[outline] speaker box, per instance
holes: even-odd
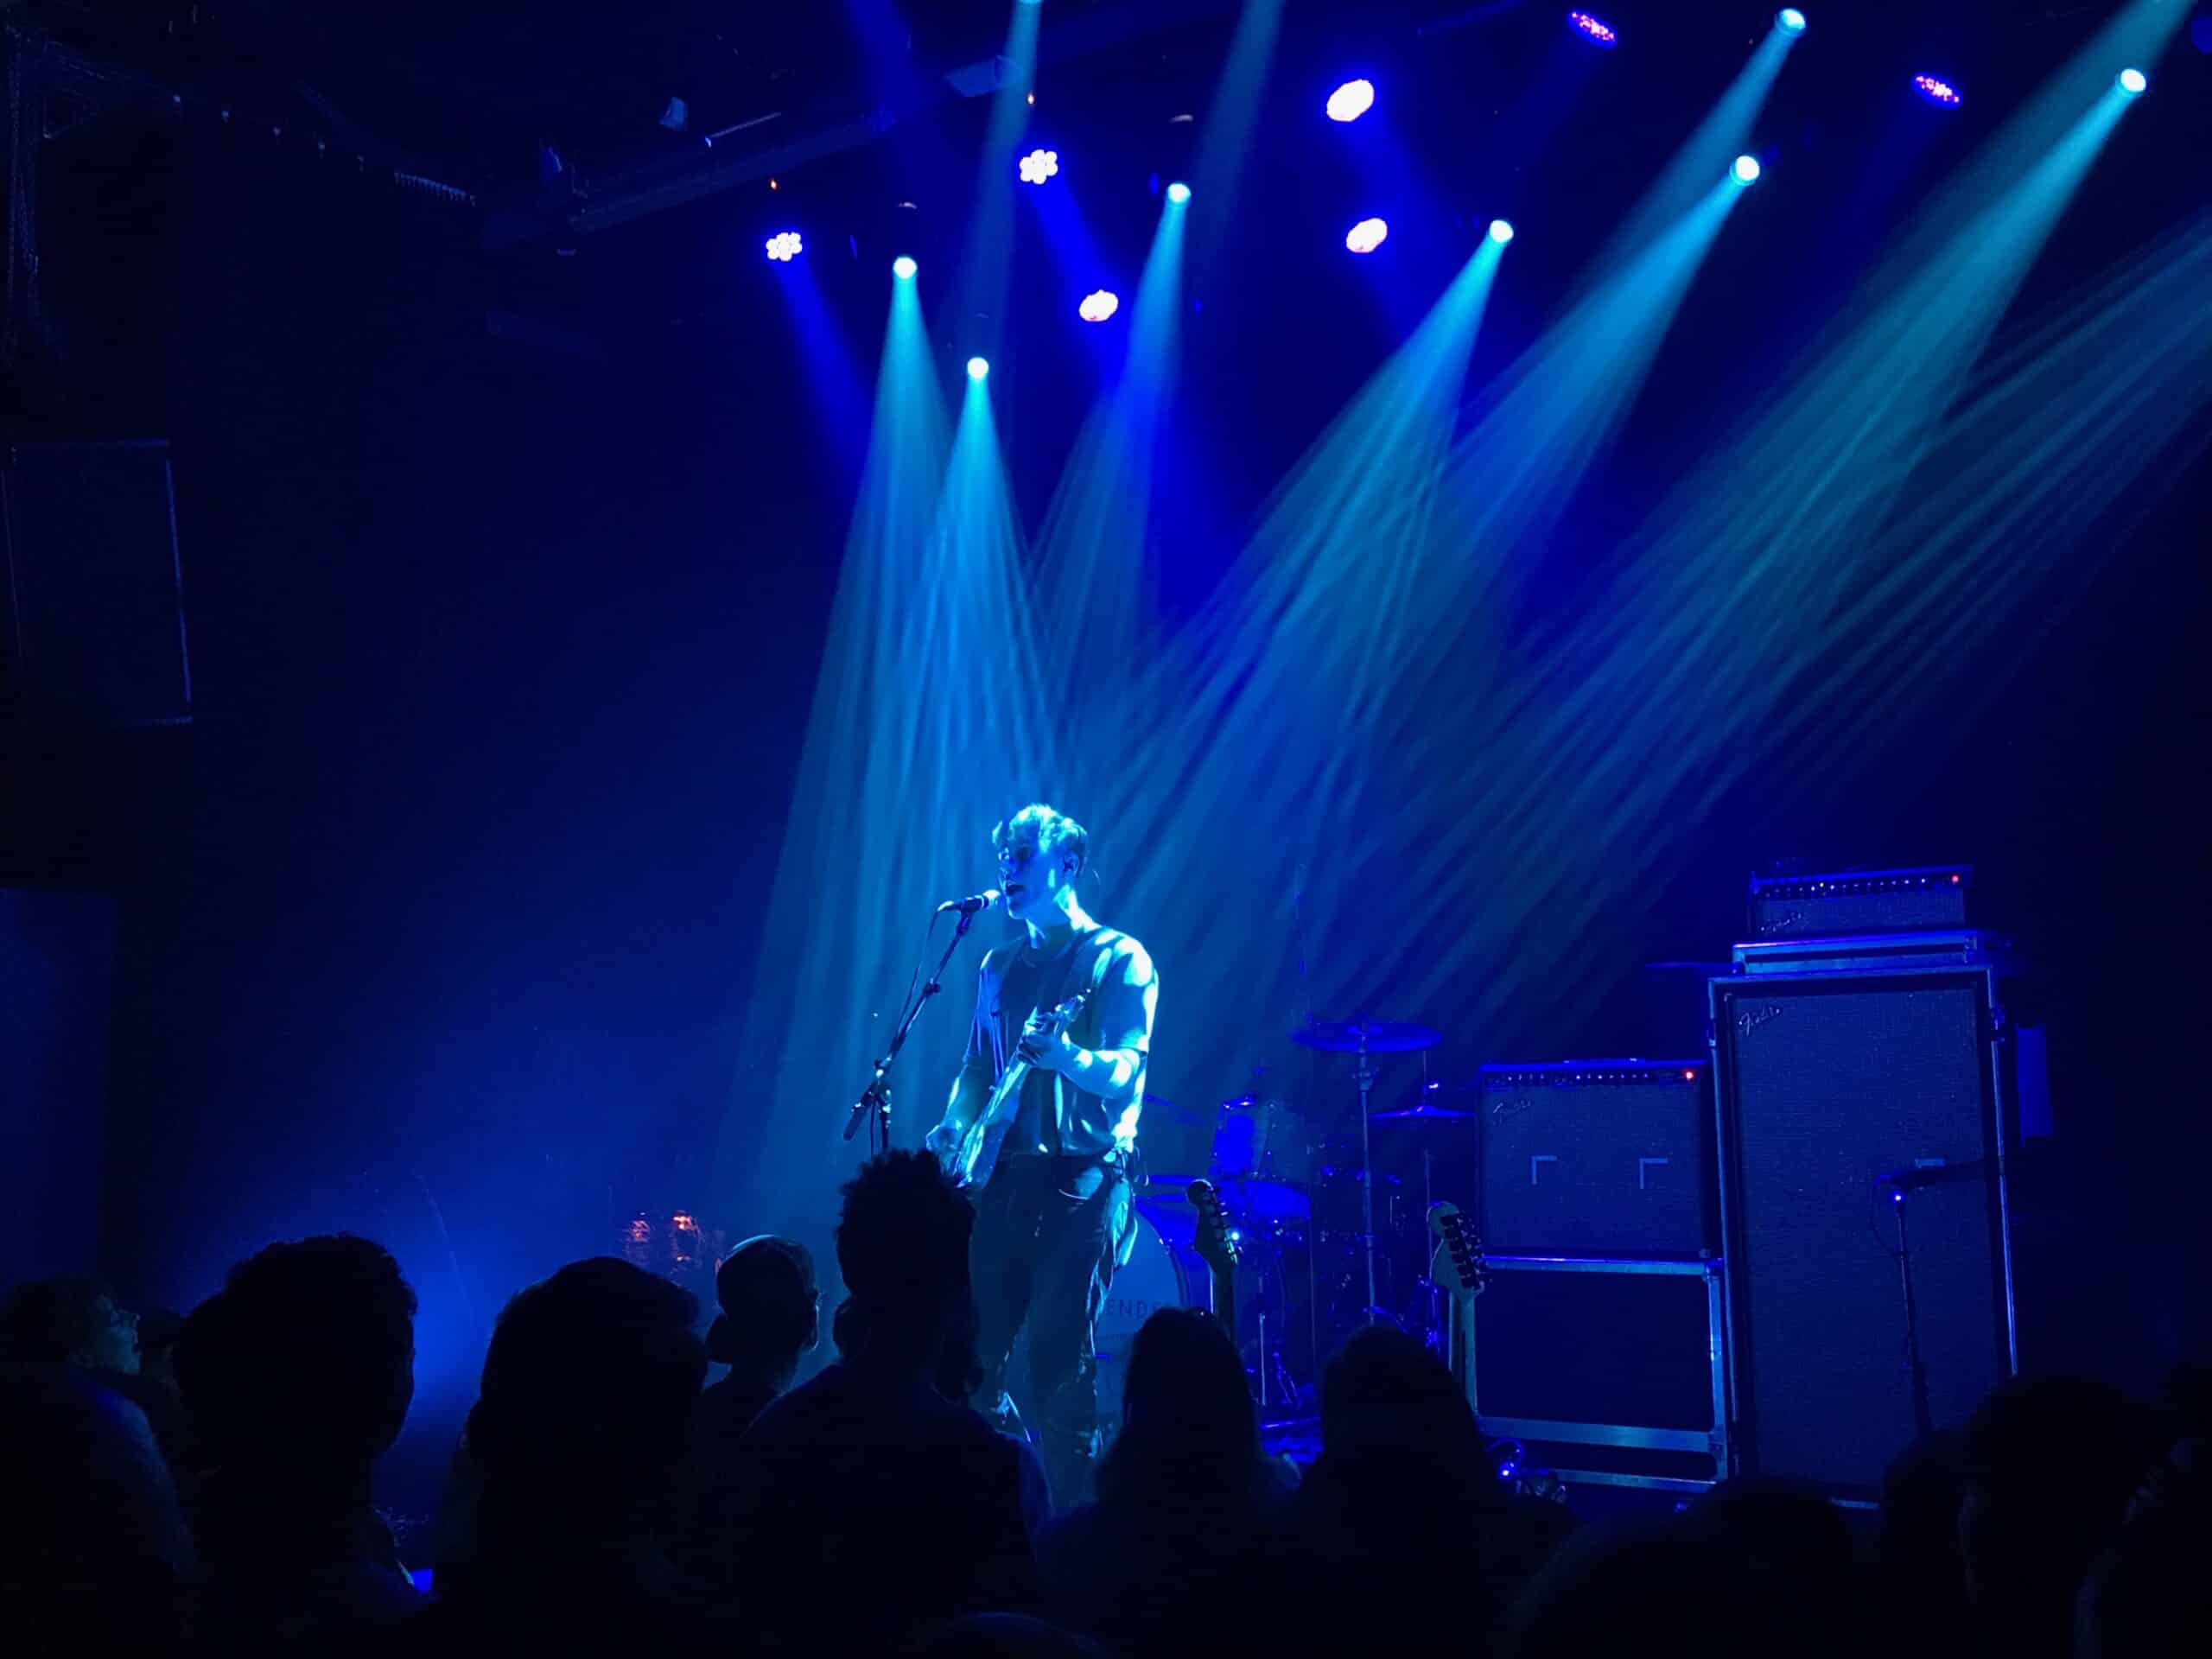
[[[1509,1253],[1588,1255],[1645,1258],[1698,1256],[1709,1244],[1713,1180],[1707,1061],[1605,1060],[1483,1067],[1478,1078],[1482,1124],[1481,1229],[1486,1249]]]
[[[1485,1250],[1488,1287],[1473,1302],[1468,1394],[1484,1433],[1521,1440],[1529,1460],[1550,1465],[1568,1480],[1668,1488],[1707,1485],[1726,1472],[1726,1447],[1719,1262],[1498,1256]],[[1453,1303],[1453,1337],[1463,1341],[1459,1304]]]
[[[1867,959],[1859,967],[1713,980],[1711,988],[1735,1448],[1742,1471],[1808,1478],[1845,1496],[1872,1496],[1888,1461],[1916,1437],[1918,1419],[1910,1367],[1898,1225],[1904,1223],[1929,1418],[1936,1427],[1961,1425],[1984,1395],[2016,1368],[2005,1176],[2008,1135],[1999,963]]]
[[[11,446],[0,469],[0,555],[4,555],[9,620],[7,651],[30,709],[73,724],[129,727],[187,723],[192,702],[168,445],[154,442]]]

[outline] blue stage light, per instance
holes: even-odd
[[[1345,246],[1355,254],[1364,254],[1372,251],[1387,238],[1389,229],[1386,221],[1377,216],[1358,221],[1345,236]]]
[[[766,251],[768,257],[772,261],[787,263],[804,250],[802,238],[797,232],[784,232],[771,237],[766,243]]]
[[[1806,31],[1808,22],[1804,13],[1795,8],[1787,8],[1779,12],[1777,17],[1777,26],[1784,32],[1793,35],[1802,35]]]
[[[2212,12],[2199,15],[2191,23],[2190,39],[2200,53],[2212,54]]]
[[[1191,198],[1191,189],[1187,184],[1178,181],[1171,183],[1166,187],[1166,194],[1169,202],[1179,205],[1186,204]]]
[[[1058,172],[1058,152],[1040,148],[1020,158],[1018,166],[1019,175],[1022,181],[1040,185]]]
[[[2136,68],[2127,68],[2120,73],[2117,84],[2121,92],[2131,99],[2142,95],[2147,89],[2147,79],[2144,73]]]
[[[1325,111],[1330,119],[1342,123],[1356,120],[1371,108],[1375,100],[1375,90],[1371,82],[1364,79],[1354,79],[1338,86],[1327,99]]]
[[[1109,319],[1116,313],[1119,304],[1118,296],[1111,291],[1101,289],[1085,296],[1079,304],[1079,317],[1088,322],[1102,322]]]
[[[970,381],[980,382],[986,378],[989,371],[989,365],[987,359],[980,356],[975,356],[969,359],[966,365],[966,372]]]
[[[1761,175],[1761,165],[1756,158],[1747,155],[1739,156],[1732,166],[1732,175],[1739,185],[1748,186],[1757,181]]]
[[[1502,245],[1509,243],[1514,238],[1516,233],[1514,226],[1508,221],[1501,219],[1491,221],[1488,228],[1488,235],[1491,241]]]
[[[1610,49],[1618,44],[1618,33],[1602,20],[1585,11],[1575,10],[1567,13],[1567,21],[1570,27],[1586,40],[1599,47]]]
[[[894,276],[902,280],[911,280],[915,276],[918,268],[915,261],[910,257],[901,256],[893,260],[893,269]]]
[[[1927,102],[1942,107],[1958,108],[1962,101],[1961,94],[1953,85],[1938,78],[1917,74],[1913,80],[1913,86],[1918,95]]]

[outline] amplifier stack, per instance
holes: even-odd
[[[1889,1460],[1929,1427],[1959,1426],[1988,1390],[2018,1369],[2012,1180],[2024,1134],[2049,1130],[2040,1031],[2018,1029],[2007,1010],[2019,974],[2006,942],[1968,926],[1972,867],[1944,866],[1752,878],[1748,940],[1707,981],[1707,1055],[1690,1061],[1588,1060],[1482,1068],[1478,1223],[1491,1270],[1486,1291],[1453,1338],[1484,1431],[1520,1440],[1568,1480],[1693,1487],[1737,1471],[1804,1477],[1845,1500],[1871,1497]]]
[[[1471,1402],[1485,1433],[1513,1439],[1570,1482],[1700,1487],[1726,1473],[1729,1459],[1710,1079],[1708,1059],[1600,1059],[1481,1068],[1480,1226],[1491,1277],[1474,1306],[1461,1362]]]
[[[1422,1332],[1451,1360],[1485,1433],[1567,1481],[1695,1490],[1738,1472],[1808,1478],[1846,1501],[1872,1496],[1888,1461],[1928,1428],[1961,1426],[1981,1397],[2017,1369],[2012,1180],[2024,1137],[2049,1130],[2039,1031],[2016,1022],[2018,971],[2005,943],[1970,925],[1970,866],[1755,877],[1749,890],[1748,938],[1725,964],[1695,964],[1704,991],[1703,1054],[1485,1065],[1463,1083],[1431,1078],[1427,1057],[1444,1038],[1429,1026],[1372,1018],[1308,1024],[1290,1038],[1318,1062],[1312,1094],[1284,1100],[1255,1090],[1206,1111],[1147,1101],[1135,1223],[1097,1335],[1107,1395],[1144,1314],[1160,1303],[1205,1299],[1188,1188],[1203,1176],[1236,1231],[1237,1334],[1266,1422],[1288,1433],[1310,1422],[1326,1355],[1353,1330],[1378,1320]]]

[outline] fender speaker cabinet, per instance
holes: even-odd
[[[1709,981],[1733,1453],[1738,1471],[1808,1478],[1845,1499],[1874,1496],[1887,1463],[1928,1426],[1960,1427],[1982,1397],[2018,1368],[2009,1179],[2018,1136],[2021,1056],[2041,1047],[2015,1043],[2003,998],[2016,970],[2005,941],[1963,930],[1950,933],[1796,941],[1738,947],[1735,974]]]

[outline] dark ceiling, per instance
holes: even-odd
[[[727,0],[638,0],[619,6],[575,0],[329,0],[308,7],[280,0],[32,0],[5,9],[97,56],[147,75],[163,87],[235,103],[242,117],[321,123],[335,140],[478,190],[526,182],[536,174],[539,145],[551,143],[578,164],[603,170],[699,141],[701,135],[767,116],[797,123],[833,107],[898,96],[899,80],[943,88],[944,69],[992,54],[1006,26],[1005,0],[799,0],[732,4]],[[1130,5],[1116,0],[1052,0],[1056,29],[1113,15],[1169,22],[1224,10],[1218,0]],[[659,126],[671,97],[689,105],[689,131],[679,137]]]
[[[0,11],[144,77],[152,87],[235,105],[242,118],[296,124],[336,146],[493,196],[534,187],[543,145],[552,144],[570,168],[601,175],[697,149],[703,135],[754,122],[739,143],[789,143],[795,135],[873,112],[885,125],[950,93],[944,72],[991,57],[1007,28],[1006,0],[0,0]],[[1849,0],[1847,26],[1956,60],[2063,50],[2114,6],[2101,0]],[[1047,68],[1234,15],[1237,0],[1047,0],[1042,50]],[[1553,7],[1551,0],[1312,0],[1286,8],[1291,29],[1345,40],[1438,37]],[[1645,46],[1721,33],[1709,25],[1685,29],[1681,8],[1656,0],[1617,0],[1599,9]],[[1703,0],[1713,22],[1741,10],[1749,27],[1764,18],[1763,0]],[[688,130],[677,135],[658,124],[671,97],[689,105]]]

